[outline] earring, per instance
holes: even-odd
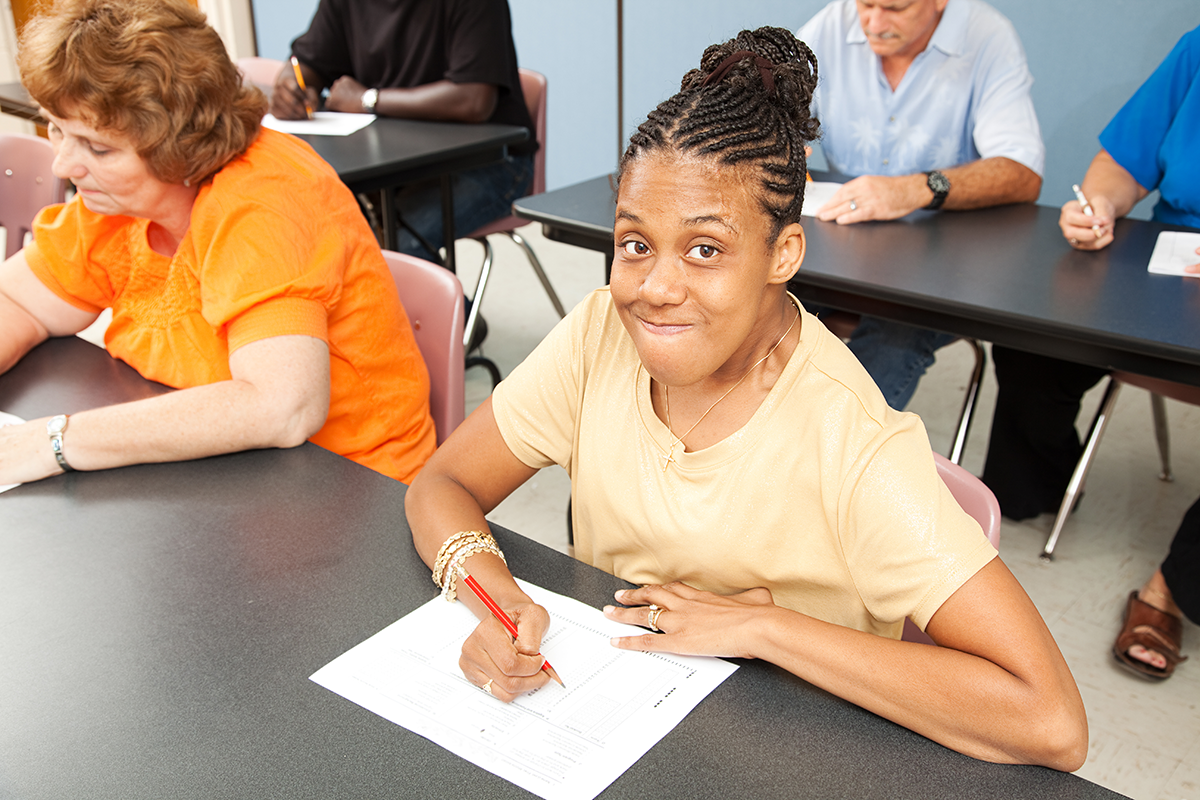
[[[184,187],[190,187],[190,179],[185,179],[183,183]]]

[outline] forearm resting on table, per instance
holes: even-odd
[[[298,446],[322,428],[328,411],[329,385],[328,349],[323,341],[306,336],[278,336],[254,342],[234,352],[230,358],[232,379],[180,390],[152,398],[72,414],[64,442],[64,456],[75,470],[98,470],[134,464],[179,461],[253,449]]]
[[[28,352],[49,337],[49,333],[41,323],[29,314],[0,288],[0,374],[8,371]]]
[[[942,170],[950,182],[951,188],[943,206],[945,210],[968,210],[1012,203],[1037,201],[1043,179],[1037,173],[1022,164],[1004,157],[993,157]]]
[[[486,122],[494,112],[498,97],[497,86],[484,83],[456,83],[446,80],[415,87],[381,89],[376,107],[376,113],[384,116],[417,119],[479,123]]]
[[[938,647],[886,639],[820,621],[773,606],[755,632],[756,656],[777,664],[820,687],[959,752],[992,762],[1038,764],[1069,772],[1081,766],[1087,751],[1086,719],[1077,688],[1048,631],[1023,593],[1022,599],[1006,602],[997,616],[951,598],[935,615],[928,632],[944,646]],[[975,624],[980,631],[995,632],[972,653]],[[986,580],[1006,583],[1012,576],[979,573]],[[989,572],[1008,571],[997,559],[983,569]],[[1004,620],[1023,619],[1017,630],[1004,630]],[[943,613],[953,620],[939,626]]]

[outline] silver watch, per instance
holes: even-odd
[[[364,112],[369,113],[374,113],[379,94],[379,90],[375,88],[369,88],[362,94],[361,101],[361,105]]]
[[[50,439],[50,445],[59,466],[65,471],[74,471],[65,458],[63,451],[63,436],[68,426],[69,419],[68,415],[58,415],[47,421],[47,433]]]

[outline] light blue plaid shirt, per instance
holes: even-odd
[[[1007,157],[1042,175],[1045,151],[1030,93],[1032,80],[1021,44],[1011,22],[981,0],[950,0],[927,48],[912,63],[894,93],[859,23],[855,0],[834,0],[796,33],[817,55],[820,80],[813,105],[823,130],[821,145],[831,169],[847,175],[902,175],[947,168],[983,158]]]

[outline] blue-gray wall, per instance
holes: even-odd
[[[1047,148],[1046,174],[1040,202],[1057,206],[1069,199],[1071,183],[1079,181],[1098,146],[1097,135],[1107,121],[1157,65],[1183,33],[1200,24],[1200,3],[1196,0],[990,0],[1015,25],[1023,41],[1035,82],[1033,95]],[[616,0],[509,0],[520,63],[547,74],[549,85],[547,180],[550,189],[567,185],[612,169],[619,151],[616,104]],[[658,102],[673,94],[683,73],[697,62],[704,47],[747,28],[770,24],[796,29],[823,5],[825,0],[756,0],[740,3],[723,0],[626,0],[624,26],[624,125],[626,136]],[[260,56],[287,57],[289,41],[306,28],[316,0],[253,0]]]

